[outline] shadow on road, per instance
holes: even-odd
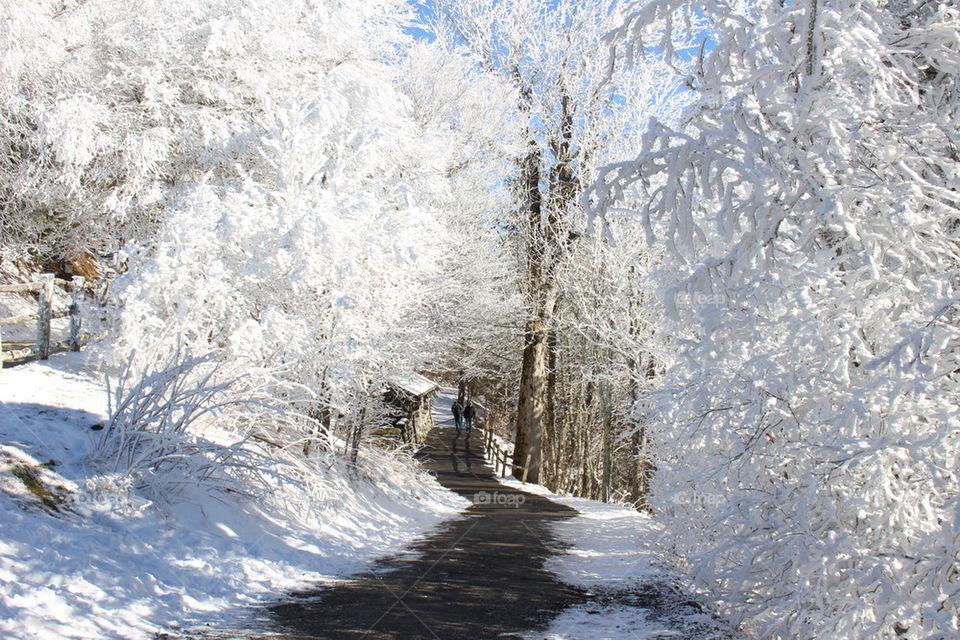
[[[584,599],[583,593],[563,583],[543,568],[546,559],[563,548],[550,532],[549,521],[575,516],[576,510],[500,484],[482,459],[482,443],[447,429],[433,430],[419,456],[443,485],[474,502],[462,518],[445,523],[430,536],[413,543],[405,555],[379,560],[371,570],[331,589],[296,594],[298,601],[272,607],[278,633],[288,632],[293,637],[391,639],[428,638],[438,640],[518,637],[509,634],[543,625],[563,609]]]
[[[553,535],[550,524],[577,515],[574,509],[500,483],[483,458],[483,442],[443,427],[432,430],[418,456],[440,483],[473,502],[461,517],[444,523],[426,537],[413,541],[403,553],[378,560],[371,568],[336,585],[290,594],[281,602],[268,606],[266,619],[259,619],[270,632],[231,632],[207,630],[199,638],[285,640],[329,639],[402,640],[467,640],[539,638],[549,625],[561,625],[563,637],[576,640],[585,628],[593,638],[595,621],[608,622],[606,612],[627,610],[641,619],[643,630],[618,628],[616,634],[630,640],[688,639],[715,640],[734,637],[668,581],[588,592],[562,582],[543,568],[547,559],[567,548]]]

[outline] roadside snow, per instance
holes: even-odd
[[[559,538],[572,544],[567,553],[556,556],[548,561],[546,568],[555,573],[565,582],[586,588],[624,589],[664,577],[668,572],[658,561],[656,542],[664,535],[663,528],[650,516],[625,507],[579,498],[551,496],[553,500],[579,510],[580,515],[571,519],[555,523],[552,528]]]
[[[501,479],[501,483],[517,489],[540,495],[577,510],[580,514],[572,518],[555,522],[551,525],[557,537],[571,546],[565,553],[550,558],[545,567],[565,582],[587,589],[624,589],[662,579],[671,573],[658,559],[657,541],[665,535],[663,528],[647,514],[625,507],[582,498],[554,494],[541,485],[525,484],[510,477]]]
[[[0,372],[0,638],[146,638],[173,630],[253,624],[257,606],[288,591],[357,571],[374,558],[397,551],[412,537],[460,511],[465,501],[405,465],[384,463],[365,481],[353,480],[336,467],[325,477],[321,504],[309,503],[306,487],[288,484],[282,488],[286,509],[266,508],[249,499],[233,495],[211,495],[195,489],[166,504],[151,503],[116,478],[95,473],[85,462],[97,432],[90,428],[106,419],[106,390],[97,376],[85,372],[83,354],[70,354]],[[51,508],[26,486],[25,469],[52,491]]]
[[[548,559],[544,568],[554,573],[563,581],[585,590],[591,598],[587,602],[568,608],[552,621],[546,630],[524,635],[529,640],[666,640],[672,638],[710,640],[729,639],[735,637],[725,625],[708,614],[678,590],[675,572],[661,561],[657,543],[668,533],[650,516],[628,508],[587,499],[557,495],[538,485],[524,484],[512,478],[503,478],[501,482],[512,487],[540,495],[577,510],[580,515],[551,524],[557,538],[569,545],[565,551]]]
[[[552,621],[550,628],[544,634],[528,635],[529,639],[564,640],[664,640],[671,638],[683,638],[676,629],[667,624],[650,619],[647,611],[641,608],[622,605],[607,605],[591,602],[569,608]]]

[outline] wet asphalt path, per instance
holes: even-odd
[[[428,536],[412,543],[406,553],[377,561],[370,571],[355,575],[345,583],[307,593],[298,593],[292,602],[272,606],[276,637],[382,640],[520,638],[517,634],[546,626],[563,608],[586,601],[587,594],[561,582],[543,568],[545,560],[564,547],[551,533],[550,523],[577,515],[573,509],[499,483],[492,469],[484,463],[481,437],[477,433],[470,439],[448,428],[433,429],[418,456],[441,484],[474,502],[461,517],[443,524]]]

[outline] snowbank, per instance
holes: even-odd
[[[552,621],[546,631],[525,635],[530,640],[660,640],[664,638],[715,639],[734,637],[727,626],[704,611],[702,607],[678,590],[675,570],[663,563],[659,545],[668,532],[654,519],[633,509],[587,499],[556,495],[539,485],[523,484],[511,477],[500,481],[507,485],[543,496],[577,510],[580,515],[551,524],[556,536],[568,546],[564,552],[548,559],[544,567],[564,581],[587,591],[590,600],[567,609]]]
[[[344,469],[330,468],[320,489],[287,482],[282,489],[285,506],[264,507],[243,495],[208,495],[196,488],[165,504],[151,502],[113,477],[98,475],[85,463],[97,432],[90,428],[106,419],[106,391],[98,377],[85,371],[83,354],[71,354],[1,372],[0,377],[0,637],[35,638],[139,638],[180,628],[256,626],[257,606],[285,592],[359,570],[371,559],[401,549],[404,541],[458,512],[464,502],[425,475],[384,454],[366,479],[351,479]]]
[[[659,561],[655,543],[664,535],[663,528],[650,517],[632,509],[581,498],[550,496],[553,500],[579,510],[580,515],[571,519],[554,523],[553,528],[558,537],[572,546],[567,552],[548,561],[546,568],[559,576],[563,581],[586,588],[613,588],[622,589],[662,578],[669,572]]]

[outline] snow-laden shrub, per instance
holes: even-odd
[[[244,496],[265,507],[278,508],[304,522],[349,492],[375,490],[399,497],[420,494],[421,473],[406,449],[360,448],[359,443],[372,426],[385,424],[387,412],[381,401],[368,392],[353,400],[351,409],[329,425],[299,410],[311,404],[310,391],[260,371],[255,375],[238,375],[235,368],[216,351],[196,356],[184,345],[168,352],[161,340],[146,354],[132,354],[120,374],[108,382],[109,417],[97,439],[89,461],[98,473],[89,480],[79,501],[84,510],[119,510],[132,513],[146,509],[152,500],[168,503],[194,499],[200,493],[227,492]],[[297,503],[290,502],[283,494],[286,486],[294,487]]]
[[[250,455],[243,446],[246,435],[239,430],[225,431],[231,420],[273,409],[248,388],[241,390],[240,378],[226,376],[222,362],[214,351],[197,357],[186,348],[178,348],[170,352],[158,352],[142,357],[132,354],[117,379],[111,384],[108,378],[109,418],[99,436],[91,459],[106,474],[119,474],[154,496],[171,497],[184,485],[203,485],[211,489],[236,490],[238,485],[224,471],[230,466],[252,466]]]
[[[651,504],[675,535],[671,550],[722,609],[759,638],[954,638],[960,631],[960,376],[960,253],[956,243],[959,214],[956,116],[960,105],[960,13],[945,4],[823,0],[809,3],[701,3],[717,31],[689,83],[701,95],[679,130],[653,123],[639,160],[613,168],[599,194],[638,198],[648,231],[668,248],[661,280],[679,351],[659,395],[643,399],[660,428],[652,444],[657,469]],[[682,2],[656,2],[632,16],[638,26],[683,6]]]

